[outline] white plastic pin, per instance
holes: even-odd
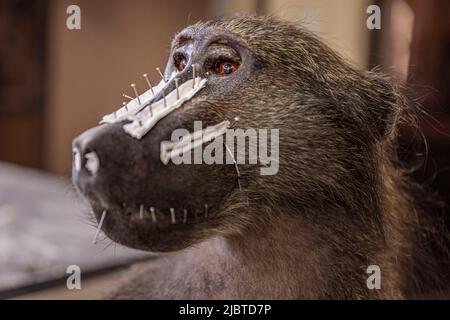
[[[173,225],[174,224],[176,223],[175,212],[174,208],[170,208],[171,217],[171,221]]]
[[[82,162],[81,155],[79,149],[75,147],[73,150],[73,155],[74,161],[73,159],[74,164],[74,168],[76,172],[77,172],[81,170]]]

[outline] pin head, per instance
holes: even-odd
[[[159,74],[164,81],[166,82],[165,78],[161,71],[159,67],[156,68],[156,69]]]

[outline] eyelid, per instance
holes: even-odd
[[[214,67],[215,64],[220,63],[226,61],[230,61],[236,63],[241,64],[241,59],[239,56],[235,56],[225,55],[222,53],[216,53],[218,54],[213,54],[207,57],[206,62],[205,60],[205,65],[209,67]]]

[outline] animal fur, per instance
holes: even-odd
[[[112,146],[103,142],[111,153],[121,144],[120,154],[127,153],[133,157],[110,168],[115,190],[105,184],[100,197],[99,186],[92,192],[79,187],[91,202],[98,218],[104,204],[127,202],[128,210],[136,211],[140,202],[166,204],[164,198],[170,198],[179,211],[187,201],[198,207],[205,200],[190,190],[198,186],[215,205],[209,219],[172,232],[166,232],[126,220],[125,209],[114,209],[106,221],[104,230],[110,238],[128,246],[161,253],[158,259],[135,266],[127,273],[116,291],[108,297],[131,299],[165,298],[316,299],[328,298],[349,299],[397,299],[420,296],[431,286],[433,290],[439,289],[440,279],[431,274],[424,261],[437,268],[442,264],[430,255],[430,233],[423,228],[424,215],[418,201],[430,196],[406,175],[396,156],[398,132],[401,126],[413,122],[415,116],[398,89],[387,77],[375,71],[362,71],[353,67],[307,30],[291,23],[264,16],[234,16],[198,23],[184,30],[174,39],[166,73],[171,74],[173,67],[173,54],[180,48],[194,57],[198,40],[217,35],[218,51],[237,46],[242,59],[239,71],[227,81],[219,78],[210,78],[206,88],[167,121],[159,124],[147,139],[153,145],[168,135],[170,123],[187,126],[196,119],[212,124],[239,116],[238,128],[280,128],[280,169],[276,176],[261,176],[257,167],[248,165],[241,166],[243,190],[237,189],[234,168],[229,166],[200,166],[194,175],[178,167],[162,176],[146,175],[148,171],[170,170],[155,162],[148,168],[140,162],[153,160],[152,156],[140,156],[138,144],[118,133],[119,126],[107,126],[100,129],[117,138]],[[381,290],[368,290],[366,269],[370,264],[381,267]],[[172,189],[164,189],[175,175],[185,183],[196,182],[172,197]],[[128,180],[134,181],[147,192],[143,195]],[[125,181],[119,174],[129,175]]]

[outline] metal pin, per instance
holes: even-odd
[[[133,84],[135,83],[131,84],[131,88],[132,87],[137,99],[138,103],[141,104],[141,103],[137,89],[135,84]]]
[[[230,125],[230,127],[233,127],[236,123],[237,122],[239,121],[239,117],[235,117],[234,120]]]
[[[103,223],[107,212],[107,210],[104,210],[103,212],[99,223],[94,237],[92,243],[95,244],[97,243],[97,239]]]
[[[242,191],[241,181],[241,177],[238,165],[233,153],[228,146],[227,143],[224,142],[225,147],[228,153],[231,157],[234,163],[236,172],[237,174],[237,178],[239,190]]]
[[[128,107],[126,102],[123,102],[122,104],[124,107],[126,111],[127,113],[128,111]]]
[[[209,217],[208,216],[208,204],[206,204],[204,205],[205,211],[205,218]]]
[[[141,203],[140,208],[140,219],[143,219],[144,218],[143,214],[144,216],[144,207]]]
[[[156,68],[156,69],[159,74],[164,81],[164,82],[168,82],[165,80],[165,78],[161,71],[159,67]]]
[[[179,79],[177,78],[174,79],[176,87],[177,101],[179,98],[179,85],[178,87]]]
[[[164,103],[164,107],[165,109],[167,105],[166,100],[165,92],[163,89],[162,91]]]
[[[153,88],[150,81],[149,81],[147,73],[146,73],[144,74],[143,75],[143,76],[145,79],[148,85],[150,90],[151,90],[152,94],[155,95]]]
[[[192,88],[195,88],[195,84],[196,72],[196,65],[194,64],[192,65],[193,79],[193,83]]]
[[[153,117],[152,107],[151,103],[148,107],[150,115],[150,117]]]
[[[187,211],[185,208],[183,211],[183,224],[186,224],[187,220]]]
[[[114,116],[115,121],[117,118],[116,111],[113,112]]]
[[[150,207],[151,216],[153,223],[157,223],[155,222],[157,221],[154,207]]]
[[[128,95],[123,93],[122,96],[130,100],[134,100],[134,98]]]
[[[171,218],[172,225],[173,224],[177,223],[176,222],[175,216],[175,212],[174,208],[170,208]]]
[[[140,120],[138,120],[138,124],[141,128],[142,126],[142,121]]]

